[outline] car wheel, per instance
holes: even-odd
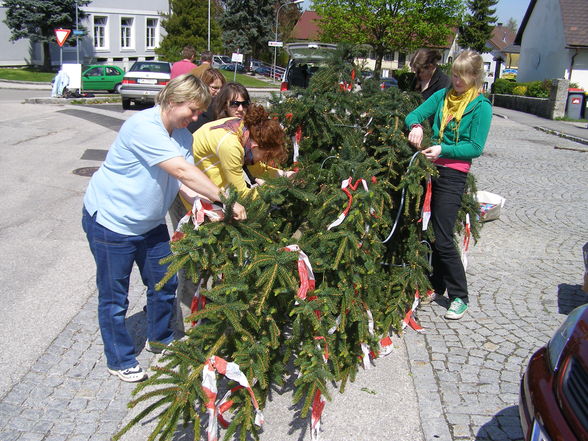
[[[121,86],[122,88],[122,83],[120,83],[116,85],[113,91],[114,93],[119,94],[120,94]]]
[[[123,110],[129,110],[131,106],[131,100],[128,98],[122,98],[122,106]]]

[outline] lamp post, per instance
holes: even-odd
[[[276,12],[275,29],[275,40],[273,41],[277,42],[278,40],[278,25],[279,11],[280,11],[282,7],[289,5],[293,5],[302,3],[305,0],[296,0],[289,3],[287,3],[283,4],[278,7]],[[272,77],[272,82],[275,82],[276,71],[277,53],[277,46],[274,46],[273,68]]]
[[[78,25],[78,2],[79,1],[75,0],[76,12],[76,58],[76,63],[79,64],[79,44]]]
[[[211,8],[211,4],[210,0],[208,0],[208,41],[207,50],[210,51],[210,47],[211,35],[210,36],[211,30],[211,22],[210,18]]]

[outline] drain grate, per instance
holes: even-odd
[[[81,176],[90,177],[97,171],[99,167],[94,166],[92,167],[84,167],[73,170],[73,174]]]

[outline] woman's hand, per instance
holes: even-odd
[[[236,202],[235,202],[233,206],[233,218],[236,220],[245,220],[247,217],[245,208],[240,204]]]
[[[434,145],[422,151],[421,153],[425,155],[425,157],[426,157],[432,161],[434,161],[439,158],[440,155],[442,150],[441,145]]]
[[[287,171],[285,171],[280,169],[279,171],[278,169],[278,174],[280,177],[284,177],[289,178],[296,174],[296,171],[291,171],[293,170]]]
[[[418,149],[420,149],[421,143],[423,139],[423,128],[420,126],[416,126],[411,129],[411,130],[408,136],[408,141],[414,146]]]

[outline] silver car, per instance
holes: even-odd
[[[122,101],[122,106],[125,110],[130,108],[131,102],[136,103],[155,103],[156,96],[160,90],[164,88],[170,80],[171,64],[167,62],[155,61],[137,61],[131,67],[128,72],[125,73],[120,90]]]

